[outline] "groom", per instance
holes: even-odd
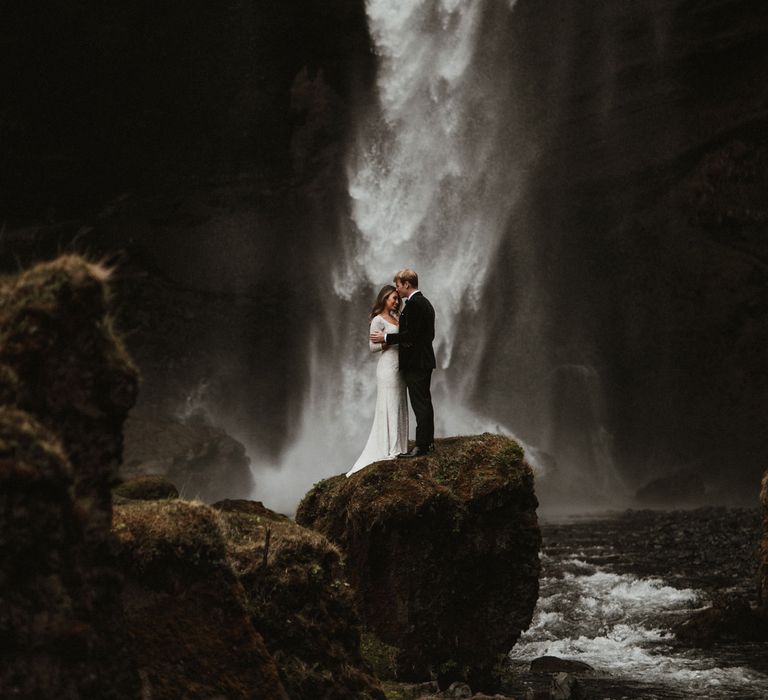
[[[410,458],[425,455],[434,449],[434,416],[430,388],[432,370],[436,367],[435,357],[432,345],[435,333],[434,329],[435,313],[432,305],[418,289],[418,274],[413,270],[407,268],[395,274],[394,283],[401,298],[405,300],[405,307],[401,314],[399,332],[385,334],[381,331],[374,331],[370,336],[372,342],[390,345],[399,344],[399,369],[404,379],[416,419],[416,446],[408,452],[398,455],[399,457]]]

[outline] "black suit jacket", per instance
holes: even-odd
[[[406,304],[400,318],[400,328],[398,333],[386,333],[386,344],[399,344],[399,370],[416,369],[434,369],[436,365],[435,357],[432,345],[435,333],[435,312],[431,304],[421,292],[416,292]]]

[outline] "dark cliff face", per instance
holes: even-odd
[[[605,456],[619,466],[631,488],[660,473],[689,468],[701,472],[710,489],[755,493],[768,445],[768,390],[764,354],[768,333],[768,279],[765,264],[768,202],[767,129],[768,7],[758,2],[540,3],[521,0],[516,6],[515,58],[528,80],[516,88],[540,157],[528,176],[527,191],[513,221],[488,295],[506,301],[505,313],[490,299],[495,353],[505,361],[487,364],[487,374],[479,384],[478,402],[506,414],[521,436],[550,450],[564,472],[579,466],[586,475],[597,473]],[[521,342],[511,342],[508,309],[524,308],[527,294],[535,297],[536,319],[517,317]],[[529,250],[520,256],[521,230]],[[535,273],[526,277],[520,265],[530,265]],[[520,280],[528,278],[532,288],[520,289]]]
[[[290,113],[291,85],[303,66],[313,75],[320,69],[335,92],[347,96],[370,69],[363,60],[350,60],[350,56],[364,57],[368,50],[362,3],[352,0],[324,2],[293,0],[277,3],[230,0],[213,5],[203,2],[141,2],[109,7],[92,0],[82,0],[53,7],[32,4],[6,17],[0,32],[3,53],[0,110],[1,205],[6,226],[79,217],[125,191],[178,178],[224,178],[252,172],[271,177],[289,172],[291,136],[301,116]]]
[[[302,336],[320,298],[316,277],[306,273],[336,247],[330,237],[344,206],[343,148],[353,106],[366,95],[375,69],[361,0],[261,2],[231,0],[213,5],[201,2],[139,3],[114,8],[86,0],[49,9],[29,6],[0,28],[3,89],[0,93],[0,227],[0,270],[15,270],[18,263],[52,256],[69,248],[117,262],[118,324],[129,331],[128,346],[143,375],[140,404],[160,414],[175,413],[190,399],[204,401],[220,421],[269,453],[288,441],[307,377]]]

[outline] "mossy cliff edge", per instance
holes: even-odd
[[[393,673],[402,680],[423,680],[435,675],[444,682],[461,677],[477,688],[493,686],[492,668],[498,657],[513,647],[521,632],[529,626],[538,594],[540,534],[536,512],[533,476],[519,445],[506,437],[487,434],[438,440],[435,453],[422,458],[374,463],[348,478],[342,475],[319,482],[304,498],[296,514],[298,523],[322,532],[345,553],[348,574],[367,632],[391,649]]]

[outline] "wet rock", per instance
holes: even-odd
[[[113,489],[113,496],[117,499],[140,500],[155,500],[174,499],[179,497],[178,491],[172,483],[163,477],[158,475],[140,475],[127,480]]]
[[[577,678],[565,672],[555,673],[552,679],[552,683],[550,693],[551,700],[583,700],[585,696],[581,686]]]
[[[472,697],[472,690],[468,685],[457,681],[457,682],[452,683],[444,693],[443,696],[447,698],[463,698],[467,699]]]
[[[143,693],[157,700],[185,697],[217,697],[278,700],[288,697],[280,681],[277,666],[249,620],[247,595],[227,561],[227,550],[219,516],[207,506],[177,501],[137,502],[115,507],[114,528],[119,544],[119,559],[126,577],[126,627],[143,680]]]
[[[537,506],[531,470],[523,461],[522,449],[513,441],[494,434],[438,440],[436,453],[421,459],[373,464],[347,479],[343,474],[320,482],[305,497],[298,509],[297,522],[326,534],[345,553],[348,572],[367,631],[395,649],[395,671],[401,680],[422,679],[435,672],[443,688],[455,680],[465,680],[482,690],[492,685],[491,666],[497,654],[507,652],[530,623],[538,592],[540,534],[535,510]]]
[[[652,480],[636,492],[636,500],[641,503],[660,506],[667,505],[678,506],[702,501],[705,495],[705,483],[699,474],[690,470],[682,470],[668,476]]]
[[[571,673],[588,673],[594,671],[593,667],[581,661],[565,659],[553,656],[543,656],[532,660],[530,667],[531,672],[538,673],[556,673],[560,672]]]
[[[696,612],[673,629],[674,633],[680,641],[693,646],[706,648],[726,638],[736,638],[749,641],[758,641],[768,639],[768,628],[762,615],[753,610],[746,599],[736,596],[724,596],[715,600],[712,606]]]
[[[214,502],[231,496],[251,493],[254,486],[250,465],[244,446],[222,430],[207,424],[200,420],[184,421],[144,410],[129,417],[125,427],[125,460],[120,473],[127,479],[147,473],[164,477],[176,485],[182,498]]]
[[[258,502],[228,500],[215,504],[220,513],[226,538],[227,555],[248,597],[248,609],[253,625],[262,635],[269,651],[274,655],[283,684],[292,700],[314,700],[318,698],[355,698],[361,700],[385,700],[379,683],[368,671],[361,655],[359,618],[354,606],[353,594],[347,581],[338,549],[319,533],[297,525],[285,516],[271,511]]]

